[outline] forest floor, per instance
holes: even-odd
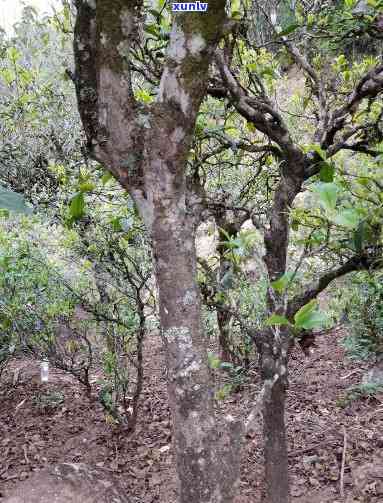
[[[175,503],[175,481],[172,467],[170,422],[166,398],[166,389],[160,341],[152,336],[146,343],[146,375],[138,425],[134,434],[129,437],[122,436],[115,427],[107,424],[102,407],[96,402],[91,402],[84,391],[73,378],[60,371],[52,371],[49,384],[39,384],[39,366],[30,360],[16,360],[5,376],[0,388],[0,501],[14,485],[29,477],[33,471],[58,462],[82,462],[94,464],[116,473],[134,503]],[[345,358],[340,342],[344,332],[337,331],[318,337],[318,346],[310,357],[306,357],[296,348],[291,358],[290,385],[287,414],[293,503],[383,502],[383,394],[377,395],[373,398],[355,400],[347,405],[341,403],[349,387],[358,383],[366,367]],[[262,490],[262,435],[260,430],[247,438],[243,460],[241,489],[238,503],[259,503]],[[246,414],[254,393],[260,388],[258,382],[229,398],[222,407],[240,414]],[[49,394],[62,402],[50,411],[43,410],[40,397]],[[343,475],[344,499],[340,495],[340,479],[344,446],[346,455]]]

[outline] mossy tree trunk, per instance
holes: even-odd
[[[135,101],[132,84],[133,76],[129,64],[131,47],[142,43],[143,6],[140,0],[102,0],[94,1],[76,0],[77,14],[74,43],[76,68],[76,87],[80,114],[88,140],[90,154],[109,170],[133,198],[151,236],[156,278],[159,294],[161,333],[166,353],[169,401],[173,420],[173,434],[179,484],[179,502],[184,503],[230,503],[233,497],[232,490],[225,494],[224,488],[231,474],[222,474],[219,450],[217,446],[216,429],[205,339],[202,331],[199,289],[196,282],[195,230],[199,220],[199,200],[187,197],[186,163],[192,140],[197,113],[207,88],[209,65],[226,23],[225,2],[221,0],[210,0],[208,12],[174,16],[168,49],[156,101],[150,106]]]

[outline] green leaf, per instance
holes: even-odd
[[[326,314],[320,311],[316,311],[307,316],[307,318],[300,324],[295,326],[298,328],[302,328],[308,330],[310,330],[316,328],[321,328],[325,326],[328,320],[328,318]]]
[[[324,209],[330,211],[335,209],[337,200],[337,196],[339,191],[338,187],[333,183],[325,183],[321,182],[313,186],[313,190],[319,195],[320,202]]]
[[[346,209],[341,212],[334,218],[334,222],[339,225],[352,229],[355,229],[359,224],[361,219],[360,215],[358,211],[354,209]]]
[[[320,163],[321,169],[319,175],[321,182],[325,182],[329,183],[333,182],[334,176],[334,172],[335,170],[333,165],[325,161],[324,161]]]
[[[25,214],[32,214],[32,209],[27,206],[25,200],[23,196],[10,190],[0,187],[0,209],[12,211],[16,213]]]
[[[289,271],[291,272],[287,272],[284,274],[278,279],[272,282],[271,285],[274,290],[280,293],[282,293],[285,289],[288,284],[291,280],[293,276],[293,272]]]
[[[294,319],[295,323],[295,327],[308,330],[315,328],[319,328],[323,326],[327,322],[327,318],[326,314],[322,312],[317,309],[318,305],[317,300],[314,299],[304,306],[295,314]]]
[[[84,196],[83,192],[79,192],[73,196],[70,202],[69,210],[70,214],[73,219],[78,219],[82,217],[84,213],[85,203]]]
[[[86,182],[79,185],[79,191],[84,193],[88,192],[92,192],[96,187],[96,186],[94,183],[90,182]]]
[[[212,353],[208,353],[208,359],[209,367],[212,369],[217,369],[219,368],[221,364],[221,360],[217,356]]]
[[[14,63],[16,63],[21,57],[22,56],[20,52],[17,48],[13,47],[11,47],[7,49],[7,54],[10,60]]]
[[[159,37],[159,33],[158,28],[156,24],[149,24],[144,27],[144,31],[149,34],[154,36],[157,38]]]
[[[290,324],[289,320],[285,317],[277,314],[272,314],[266,321],[266,325],[269,326],[276,325],[280,326],[281,325],[288,325]]]
[[[113,230],[117,232],[121,232],[123,229],[121,223],[121,217],[117,217],[113,219],[112,219],[110,223],[111,223]]]
[[[102,184],[105,186],[108,182],[114,178],[112,174],[110,172],[106,172],[101,178]]]

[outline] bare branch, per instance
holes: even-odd
[[[352,92],[343,106],[334,111],[329,121],[328,127],[323,136],[321,143],[321,147],[324,149],[328,149],[334,142],[335,135],[344,127],[348,118],[354,115],[364,98],[376,98],[383,90],[383,65],[378,65],[363,76]]]

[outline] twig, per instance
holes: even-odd
[[[344,439],[343,446],[342,461],[340,475],[340,494],[342,499],[344,499],[344,478],[345,462],[346,458],[347,440],[347,435],[345,427],[343,425],[343,437]]]
[[[26,402],[27,398],[23,399],[15,408],[15,413],[22,407],[25,402]]]
[[[355,374],[362,372],[363,371],[359,369],[355,369],[357,370],[354,370],[344,376],[341,376],[340,379],[348,379],[346,378],[350,377]]]

